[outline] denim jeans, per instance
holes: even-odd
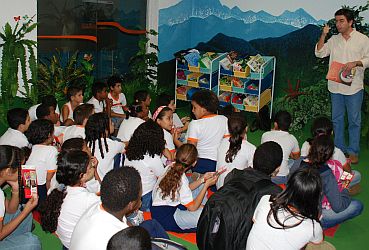
[[[361,90],[355,94],[351,95],[346,95],[331,93],[332,111],[332,119],[334,130],[335,140],[334,138],[335,145],[345,153],[353,154],[358,156],[360,149],[360,143],[361,121],[361,110],[363,99],[364,90]],[[345,141],[345,114],[347,110],[348,122],[349,144],[347,148]]]
[[[152,204],[152,191],[146,194],[141,197],[142,204],[140,210],[145,212],[146,211],[150,211],[150,208]]]
[[[350,204],[344,211],[337,213],[335,212],[331,209],[322,209],[322,217],[321,224],[323,228],[324,229],[329,228],[344,222],[345,221],[353,218],[361,214],[363,209],[363,205],[361,201],[353,199]]]
[[[41,250],[41,244],[37,236],[36,236],[31,233],[32,225],[32,221],[33,219],[32,214],[29,214],[15,230],[9,235],[0,242],[0,249],[3,250],[11,249],[12,250]],[[15,218],[20,214],[20,208],[18,208],[17,212],[13,214],[5,214],[3,224],[7,224]]]

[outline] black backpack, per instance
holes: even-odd
[[[235,176],[220,189],[211,196],[204,207],[198,222],[197,229],[197,245],[200,250],[212,250],[221,249],[232,250],[245,249],[248,235],[252,227],[252,218],[257,205],[260,199],[263,195],[279,193],[281,189],[269,180],[263,179],[257,182],[252,182],[247,180],[240,175]],[[242,171],[237,170],[238,174]]]

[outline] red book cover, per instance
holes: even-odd
[[[21,171],[23,187],[24,187],[24,195],[26,199],[31,198],[33,194],[36,194],[37,196],[37,181],[36,170],[34,166],[28,165],[22,165]]]
[[[333,61],[330,66],[327,74],[326,79],[329,80],[333,81],[337,83],[341,83],[346,85],[351,86],[352,81],[354,77],[355,72],[355,68],[354,68],[350,71],[348,71],[344,70],[344,68],[345,64],[340,63],[336,61]]]

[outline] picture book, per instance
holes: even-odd
[[[22,165],[21,168],[22,181],[24,189],[24,197],[28,199],[29,198],[31,198],[35,193],[37,196],[37,184],[36,167],[32,165]]]

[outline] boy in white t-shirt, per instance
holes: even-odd
[[[83,90],[81,87],[77,86],[72,86],[68,88],[67,93],[67,98],[69,101],[63,105],[62,109],[62,113],[60,115],[60,119],[64,126],[69,126],[74,124],[73,117],[73,113],[74,109],[80,105],[83,101]]]
[[[262,143],[269,141],[273,141],[278,143],[282,147],[283,153],[283,160],[279,172],[276,177],[272,177],[272,181],[277,184],[285,184],[287,181],[287,176],[291,167],[293,164],[294,160],[300,158],[300,150],[299,145],[297,139],[293,135],[288,132],[288,130],[292,121],[292,117],[290,113],[286,111],[280,111],[275,114],[274,124],[274,128],[270,131],[266,132],[262,135],[261,142]],[[290,157],[293,160],[289,160]]]
[[[229,136],[227,122],[227,118],[222,115],[217,115],[217,110],[219,105],[219,101],[215,93],[209,90],[200,90],[193,95],[191,103],[192,105],[192,111],[197,120],[190,121],[186,137],[188,143],[194,144],[197,148],[199,156],[197,163],[192,170],[199,173],[214,172],[216,168],[217,150],[223,138]],[[178,146],[178,138],[174,138],[176,146]]]
[[[92,92],[93,96],[91,98],[87,103],[92,104],[94,105],[94,109],[95,113],[104,112],[110,113],[110,101],[108,101],[108,99],[107,84],[102,82],[95,82],[92,87]]]
[[[27,131],[31,121],[27,110],[22,108],[15,108],[8,111],[7,116],[7,121],[9,125],[8,129],[0,138],[0,145],[6,145],[15,146],[20,148],[25,147],[29,147],[29,143],[27,137],[23,134]]]
[[[128,227],[125,217],[138,209],[141,205],[141,182],[139,173],[134,168],[127,167],[116,169],[107,173],[101,184],[101,203],[92,206],[81,218],[74,229],[69,250],[77,250],[81,249],[98,250],[106,249],[108,243],[110,239],[114,234],[123,229]]]
[[[63,135],[63,133],[66,127],[64,126],[60,126],[59,114],[56,113],[53,105],[45,103],[43,103],[38,106],[36,110],[36,114],[39,119],[43,119],[50,120],[54,125],[54,139],[56,143],[60,143]]]
[[[31,106],[28,110],[30,117],[31,121],[33,121],[39,118],[42,118],[37,116],[36,111],[37,107],[42,104],[46,104],[54,107],[55,113],[59,115],[60,115],[60,111],[58,106],[56,98],[52,95],[47,95],[43,97],[42,98],[41,103]]]
[[[114,124],[115,130],[118,130],[120,125],[125,118],[126,118],[125,111],[126,109],[127,111],[127,101],[125,96],[122,92],[122,80],[119,76],[113,75],[108,80],[108,85],[110,89],[108,96],[109,99],[112,100],[111,112],[111,116],[113,124]]]
[[[74,110],[73,115],[75,125],[70,126],[65,129],[62,140],[63,142],[71,138],[77,138],[79,137],[85,139],[85,126],[89,117],[94,113],[94,106],[91,104],[83,104],[79,106]]]

